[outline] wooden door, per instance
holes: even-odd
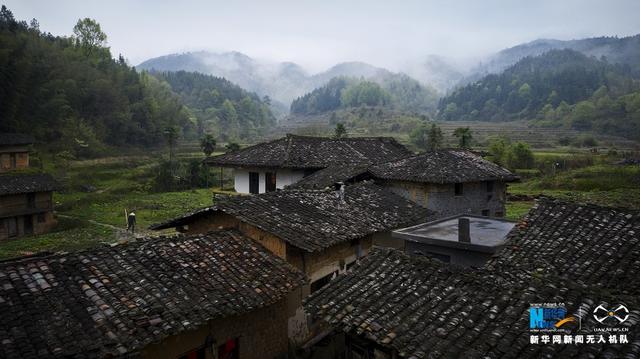
[[[8,233],[9,237],[16,237],[18,234],[18,228],[17,217],[7,218],[8,226]]]
[[[33,216],[31,215],[27,215],[23,217],[24,219],[24,235],[33,234]]]
[[[268,192],[276,191],[276,177],[275,173],[272,173],[269,172],[265,173],[265,191]]]

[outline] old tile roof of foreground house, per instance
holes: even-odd
[[[33,136],[25,134],[13,133],[0,133],[0,146],[23,145],[34,144],[35,140]]]
[[[369,172],[375,177],[381,179],[431,183],[456,183],[494,180],[513,181],[519,178],[509,171],[477,155],[465,150],[444,149],[442,150],[432,151],[414,156],[371,166]]]
[[[275,303],[306,280],[303,274],[257,244],[233,231],[224,231],[189,237],[146,239],[126,244],[100,247],[80,252],[0,262],[0,358],[64,357],[91,357],[118,356],[137,352],[148,344],[179,333],[197,328],[211,319],[236,315]]]
[[[272,167],[306,169],[317,169],[326,167],[333,164],[371,164],[389,161],[408,156],[412,153],[391,137],[371,137],[335,139],[323,137],[298,136],[289,134],[285,137],[277,140],[262,143],[243,149],[218,156],[207,158],[205,162],[214,166],[249,167]]]
[[[5,174],[0,176],[0,195],[7,195],[25,193],[36,192],[53,191],[59,189],[59,185],[50,174]]]
[[[336,278],[305,301],[305,309],[313,318],[322,320],[333,328],[369,339],[384,347],[396,349],[401,356],[408,358],[536,358],[546,357],[567,358],[573,357],[636,358],[640,353],[640,301],[631,296],[612,296],[595,289],[573,286],[570,282],[542,277],[523,276],[507,280],[497,271],[465,269],[454,267],[426,257],[410,257],[398,250],[375,248],[349,272]],[[631,312],[630,318],[618,327],[627,328],[629,344],[586,344],[582,345],[530,344],[529,311],[530,303],[554,303],[565,303],[568,313],[582,318],[582,328],[592,328],[595,323],[591,313],[601,303],[626,303]],[[577,329],[575,324],[569,324],[569,328]]]
[[[345,187],[345,202],[342,203],[333,190],[303,190],[293,189],[248,196],[235,196],[221,201],[212,207],[204,208],[175,219],[149,227],[154,230],[180,226],[218,211],[231,215],[245,222],[277,236],[294,246],[310,252],[322,250],[335,244],[379,232],[428,221],[435,217],[435,213],[422,207],[370,182],[363,182]]]
[[[533,271],[550,273],[583,283],[628,293],[640,294],[640,212],[587,204],[573,203],[551,198],[540,198],[528,214],[508,235],[506,246],[486,267],[499,269],[504,272],[511,272],[515,269],[521,268],[529,272]]]

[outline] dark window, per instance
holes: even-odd
[[[265,174],[265,191],[268,192],[276,191],[276,175],[277,174],[268,172],[266,173]]]
[[[258,194],[259,192],[259,173],[257,172],[249,172],[249,193],[254,194]]]
[[[311,283],[310,292],[310,293],[314,293],[316,291],[320,289],[330,282],[334,275],[336,273],[334,272],[315,281]]]
[[[46,215],[43,213],[41,213],[37,215],[37,219],[38,223],[45,223],[46,221]]]
[[[454,192],[455,196],[462,196],[463,194],[463,184],[461,183],[455,183],[454,186]]]
[[[28,193],[27,196],[27,204],[28,208],[32,208],[31,209],[36,207],[36,200],[35,193]]]
[[[203,346],[202,347],[194,349],[186,353],[185,353],[178,357],[178,359],[205,359],[206,357],[206,348],[207,347]]]
[[[495,213],[495,217],[504,217],[504,213],[501,211],[496,211]]]
[[[231,339],[227,341],[223,344],[218,347],[218,359],[239,359],[239,345],[238,340],[236,337],[235,339]]]
[[[486,209],[481,211],[482,215],[483,216],[487,217],[490,216],[490,210]]]
[[[492,181],[487,181],[486,184],[486,188],[488,193],[493,193],[494,189],[494,182]]]
[[[10,168],[16,168],[17,166],[16,158],[16,154],[15,153],[11,153],[10,156]]]
[[[16,237],[18,234],[18,218],[16,217],[12,217],[7,220],[8,222],[8,233],[9,237]]]
[[[4,230],[5,224],[4,225],[5,221],[4,219],[0,219],[0,230]]]
[[[28,215],[23,217],[24,219],[24,233],[27,234],[33,234],[33,217],[32,215]]]

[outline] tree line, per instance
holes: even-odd
[[[214,133],[223,141],[229,141],[252,138],[276,124],[276,119],[269,108],[271,101],[268,97],[260,98],[257,94],[246,91],[226,79],[193,72],[179,71],[175,72],[156,72],[152,74],[160,80],[168,83],[173,91],[179,95],[181,100],[188,108],[191,114],[196,118],[198,137],[202,137],[206,133]]]
[[[439,107],[439,118],[443,120],[488,121],[530,120],[534,125],[571,128],[579,130],[594,131],[637,139],[640,139],[640,85],[638,67],[631,64],[611,64],[604,58],[598,59],[586,56],[576,51],[566,49],[550,51],[540,56],[524,58],[500,74],[489,75],[478,81],[460,88],[440,100]]]
[[[0,11],[0,118],[0,132],[24,132],[34,135],[37,140],[57,150],[68,150],[78,155],[90,155],[98,153],[107,146],[134,146],[151,147],[163,143],[163,132],[167,126],[175,126],[183,133],[187,134],[194,131],[195,127],[179,98],[154,77],[136,73],[134,68],[128,66],[123,56],[113,59],[106,43],[107,38],[97,23],[90,19],[80,19],[74,28],[74,37],[59,37],[41,31],[35,19],[28,23],[16,20],[10,10],[3,6]]]
[[[41,30],[36,19],[28,22],[16,20],[6,5],[0,9],[0,119],[0,132],[19,132],[31,134],[52,152],[66,152],[75,157],[99,156],[115,148],[152,148],[167,144],[167,130],[177,138],[198,139],[208,132],[215,133],[222,141],[230,141],[254,135],[273,125],[276,121],[269,109],[269,100],[247,92],[225,80],[200,74],[180,73],[151,74],[144,72],[140,73],[127,64],[122,54],[114,59],[107,44],[107,36],[96,21],[88,18],[77,20],[72,37],[55,36]]]
[[[424,86],[407,76],[394,74],[375,80],[369,80],[346,77],[334,77],[326,84],[296,99],[292,102],[290,110],[292,114],[310,115],[323,113],[347,108],[370,107],[382,107],[417,113],[426,113],[434,111],[437,103],[437,93],[432,89]]]

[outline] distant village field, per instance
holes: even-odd
[[[43,251],[61,251],[76,250],[103,243],[115,243],[131,238],[126,232],[126,211],[136,210],[138,220],[136,234],[141,236],[155,233],[147,227],[197,208],[213,205],[216,194],[233,194],[233,171],[228,169],[221,173],[219,168],[207,169],[208,178],[187,189],[157,188],[157,177],[170,174],[159,174],[158,165],[169,158],[167,148],[132,155],[127,153],[89,160],[66,160],[44,153],[36,153],[34,157],[35,165],[54,175],[64,187],[53,195],[58,224],[52,232],[40,235],[23,237],[18,241],[0,241],[0,258],[8,258]],[[546,195],[569,200],[632,209],[640,209],[640,167],[620,165],[626,155],[633,154],[633,148],[624,148],[629,142],[603,144],[602,150],[595,152],[590,148],[552,145],[553,141],[539,133],[532,134],[531,130],[517,126],[505,131],[498,126],[481,124],[474,134],[477,138],[484,139],[499,135],[525,140],[529,137],[541,148],[533,147],[534,162],[529,169],[515,169],[522,180],[508,184],[505,218],[516,221],[522,218],[533,205],[536,197]],[[184,164],[194,161],[201,162],[205,157],[199,143],[194,141],[180,141],[175,149],[175,161]],[[442,123],[447,144],[455,147],[455,138],[450,134],[459,124]],[[316,134],[315,127],[283,129]],[[219,155],[225,152],[224,145],[219,145],[213,155]],[[488,147],[475,145],[474,149],[486,151]],[[400,139],[409,145],[406,135]],[[185,173],[175,175],[184,177]]]

